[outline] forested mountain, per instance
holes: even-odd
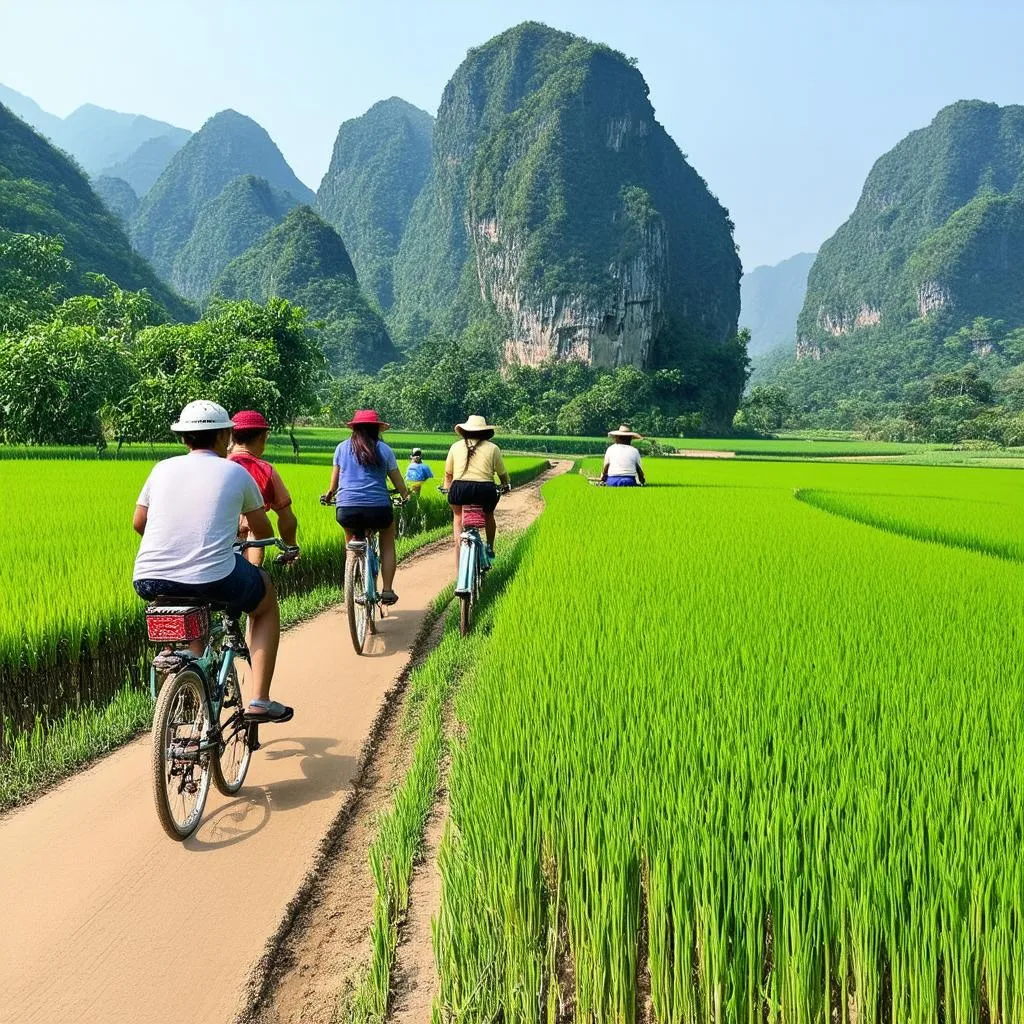
[[[941,110],[929,127],[913,132],[874,165],[852,217],[823,245],[809,276],[807,296],[798,326],[801,352],[816,356],[836,346],[854,330],[880,324],[891,329],[942,311],[962,324],[979,315],[1024,321],[1024,279],[1018,254],[1024,237],[1024,106],[1004,107],[978,101],[963,101]]]
[[[202,206],[188,240],[174,259],[170,279],[176,290],[186,297],[198,301],[206,300],[218,275],[235,257],[241,255],[278,223],[297,205],[297,200],[289,193],[273,187],[264,179],[249,175],[242,175],[229,181],[217,195]]]
[[[700,384],[709,418],[729,421],[742,385],[742,355],[733,343],[739,310],[740,267],[728,215],[655,118],[643,77],[628,59],[611,49],[535,23],[525,23],[472,50],[445,89],[434,132],[432,173],[415,204],[395,265],[395,327],[410,341],[454,309],[470,320],[474,303],[500,315],[508,322],[506,361],[536,363],[552,358],[577,358],[603,366],[686,367]]]
[[[108,209],[117,216],[126,230],[139,206],[139,198],[128,182],[120,178],[105,175],[95,178],[92,182],[92,187]]]
[[[157,278],[149,264],[132,251],[127,238],[115,215],[108,211],[83,174],[71,161],[5,107],[0,104],[0,229],[27,234],[35,233],[60,236],[64,239],[64,255],[73,263],[72,285],[78,290],[87,290],[86,273],[102,273],[124,288],[136,290],[145,288],[176,317],[188,318],[191,310]]]
[[[341,234],[364,289],[373,294],[385,311],[393,305],[392,267],[413,203],[423,187],[430,170],[433,117],[399,98],[393,97],[376,104],[362,116],[342,123],[337,136],[330,165],[317,193],[317,205],[321,215]]]
[[[188,243],[205,204],[217,197],[228,183],[242,175],[252,175],[265,180],[270,186],[290,194],[297,202],[312,203],[315,197],[297,178],[266,131],[254,121],[232,110],[226,110],[212,117],[175,155],[145,198],[134,221],[132,236],[136,249],[151,260],[158,273],[171,280],[175,260]]]
[[[106,168],[103,173],[107,176],[120,178],[129,183],[138,196],[145,196],[173,157],[187,140],[179,140],[171,136],[162,135],[147,140],[126,158]]]
[[[795,346],[798,319],[806,294],[808,274],[815,258],[814,254],[801,253],[773,266],[762,266],[744,274],[741,283],[741,302],[740,325],[750,331],[751,336],[747,353],[752,357],[759,357],[782,345]]]
[[[795,360],[776,363],[761,376],[782,386],[797,415],[813,425],[861,429],[888,439],[955,441],[973,439],[1010,443],[1024,442],[1024,152],[1024,109],[964,100],[940,111],[929,127],[914,131],[874,165],[853,215],[822,248],[810,272],[806,299],[799,320]]]
[[[360,289],[352,262],[339,235],[308,206],[300,206],[290,212],[284,220],[247,252],[230,263],[213,288],[217,295],[237,299],[250,298],[262,302],[273,297],[285,298],[305,308],[311,320],[325,322],[322,337],[324,351],[334,372],[361,371],[371,373],[398,357],[382,319],[372,307]]]
[[[65,118],[60,118],[45,111],[31,99],[0,85],[0,101],[49,139],[56,146],[75,158],[85,171],[92,176],[106,175],[126,179],[138,194],[144,194],[172,154],[186,142],[190,134],[187,130],[141,115],[121,113],[89,104],[82,105]],[[136,173],[133,162],[142,146],[148,146],[142,162],[151,169],[161,160],[159,167],[147,182],[147,173]]]

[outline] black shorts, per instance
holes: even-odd
[[[336,517],[339,524],[350,532],[360,536],[364,535],[367,531],[377,531],[391,526],[394,520],[394,509],[390,503],[385,506],[338,506],[336,510]]]
[[[476,481],[459,480],[452,483],[448,493],[448,503],[453,506],[462,506],[466,505],[479,506],[487,513],[493,513],[498,502],[499,494],[494,484]]]
[[[234,568],[230,574],[220,580],[208,583],[186,583],[157,579],[142,579],[134,581],[134,587],[138,595],[145,600],[152,601],[160,597],[166,597],[191,600],[198,604],[210,603],[225,606],[231,615],[253,612],[260,603],[266,592],[265,578],[261,570],[236,553]]]

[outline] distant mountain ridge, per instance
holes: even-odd
[[[38,233],[63,237],[66,257],[73,263],[73,286],[82,291],[89,290],[88,273],[105,274],[126,290],[146,289],[176,318],[189,320],[193,311],[157,278],[149,264],[134,252],[117,217],[106,208],[78,166],[4,106],[0,105],[0,228],[19,233]]]
[[[295,175],[266,131],[253,120],[231,109],[214,115],[174,156],[144,199],[133,222],[132,238],[137,250],[151,260],[156,270],[168,281],[176,280],[191,291],[194,274],[182,268],[180,261],[187,247],[211,251],[224,246],[215,240],[192,239],[194,231],[202,235],[206,226],[218,223],[217,218],[203,218],[204,206],[217,198],[229,183],[246,176],[261,179],[270,187],[290,196],[294,203],[314,203],[315,195]],[[217,267],[205,276],[212,279],[222,267]]]
[[[229,298],[249,298],[262,302],[273,297],[286,298],[306,309],[311,321],[324,321],[323,348],[333,371],[372,373],[398,357],[384,323],[360,290],[352,262],[339,235],[308,206],[300,206],[293,210],[250,249],[230,263],[214,284],[214,293]]]
[[[330,165],[317,192],[317,207],[324,218],[339,232],[355,265],[362,287],[375,296],[384,310],[390,309],[394,302],[393,265],[413,204],[430,173],[434,117],[396,96],[373,105],[364,115],[344,122],[339,128]]]
[[[782,345],[794,348],[797,334],[797,322],[806,295],[808,274],[815,258],[814,253],[800,253],[772,266],[760,266],[745,274],[741,280],[741,301],[740,326],[749,329],[752,334],[747,353],[753,358],[759,357]]]
[[[0,101],[58,147],[74,157],[86,172],[93,177],[104,175],[125,178],[139,195],[145,192],[172,154],[186,142],[191,133],[185,129],[141,115],[117,112],[88,103],[80,107],[64,118],[48,113],[33,100],[0,84]],[[133,159],[141,148],[149,144],[146,166],[151,168],[159,158],[164,161],[147,182],[147,173],[137,174],[133,168]]]

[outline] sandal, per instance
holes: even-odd
[[[246,720],[252,722],[264,722],[283,723],[291,720],[294,714],[294,709],[276,701],[268,700],[251,700],[247,708],[245,715]]]
[[[392,606],[398,602],[398,595],[392,590],[383,590],[380,596],[380,601],[382,605],[388,606]]]

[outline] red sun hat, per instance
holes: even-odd
[[[390,423],[380,419],[375,410],[358,410],[346,425],[351,428],[358,425],[377,426],[381,431],[389,429]]]
[[[245,410],[237,413],[232,417],[232,424],[235,429],[240,430],[270,430],[270,424],[260,412],[252,410]]]

